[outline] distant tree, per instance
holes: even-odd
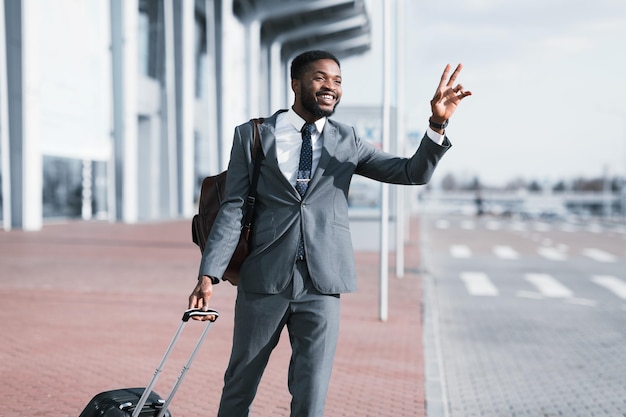
[[[588,179],[582,178],[576,178],[573,183],[573,187],[572,187],[574,191],[583,192],[601,192],[604,188],[604,180],[601,178]]]
[[[566,191],[567,189],[566,183],[562,180],[555,184],[552,191],[557,193]]]
[[[542,190],[542,188],[538,181],[534,180],[528,185],[528,190],[531,192],[541,192]]]

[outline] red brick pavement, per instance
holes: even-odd
[[[195,281],[200,251],[190,242],[189,221],[175,221],[166,223],[133,225],[81,222],[45,226],[41,232],[0,231],[0,417],[78,416],[91,397],[102,390],[146,385],[175,331]],[[422,353],[421,279],[416,273],[418,261],[417,238],[413,236],[407,247],[407,275],[401,279],[389,276],[389,320],[383,323],[378,320],[378,253],[357,252],[359,292],[342,296],[342,318],[339,344],[327,403],[326,416],[424,417],[424,379]],[[213,296],[214,306],[222,315],[213,327],[171,406],[173,416],[211,416],[215,415],[229,353],[235,288],[226,283],[218,285]],[[251,415],[272,417],[289,416],[289,396],[286,385],[289,354],[288,337],[282,337],[263,378]],[[202,323],[190,322],[155,388],[163,396],[169,392],[202,328]],[[415,221],[410,231],[417,236]]]

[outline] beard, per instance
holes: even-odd
[[[334,114],[336,108],[339,103],[338,100],[332,110],[328,111],[321,108],[315,99],[315,93],[305,90],[301,85],[300,92],[301,102],[303,108],[316,117],[322,118],[323,117],[329,117]]]

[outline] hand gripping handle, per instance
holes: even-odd
[[[182,318],[182,322],[186,322],[192,317],[213,317],[208,319],[213,322],[219,317],[219,313],[215,310],[209,308],[206,312],[205,310],[195,308],[197,309],[190,309],[185,311]]]

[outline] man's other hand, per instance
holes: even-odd
[[[212,279],[208,276],[202,276],[198,278],[198,281],[193,291],[189,297],[189,301],[188,308],[197,308],[206,311],[209,309],[209,301],[212,294],[213,288]],[[212,319],[212,316],[205,316],[203,317],[193,317],[194,320],[199,320],[204,321]]]

